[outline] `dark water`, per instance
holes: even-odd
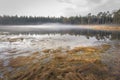
[[[53,35],[57,34],[66,35],[64,34],[77,35],[82,35],[89,39],[91,37],[96,37],[97,40],[103,39],[107,39],[106,38],[111,40],[116,39],[118,39],[119,41],[120,37],[120,31],[112,31],[98,30],[94,30],[88,27],[86,28],[87,27],[80,25],[82,26],[78,25],[74,26],[76,25],[68,25],[52,24],[46,24],[44,25],[24,25],[20,26],[22,25],[17,26],[13,25],[15,26],[0,26],[0,32],[9,32],[11,34],[27,34],[25,35],[30,34],[49,34],[47,35],[51,34],[55,34]]]

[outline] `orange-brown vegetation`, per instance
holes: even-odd
[[[112,31],[120,31],[120,26],[116,26],[104,25],[93,25],[89,26],[88,24],[88,28],[89,28],[97,30],[101,30]]]
[[[46,49],[42,51],[45,53],[48,53],[52,50],[50,49]]]
[[[4,61],[0,60],[0,69],[2,67],[3,63],[2,62]]]
[[[22,41],[24,39],[22,38],[8,38],[8,41],[11,42]]]
[[[10,66],[15,67],[14,73],[11,72],[3,76],[8,77],[9,75],[9,79],[7,80],[114,80],[118,79],[116,77],[111,75],[107,66],[108,65],[103,64],[101,61],[100,53],[104,52],[111,47],[109,46],[111,45],[104,45],[101,47],[77,47],[71,50],[66,50],[66,53],[60,53],[63,52],[59,49],[57,50],[51,49],[42,51],[47,55],[40,58],[39,57],[39,61],[35,63],[31,63],[33,62],[31,61],[35,59],[35,56],[39,56],[37,55],[41,53],[36,53],[33,55],[34,57],[31,56],[27,57],[19,57],[11,60],[10,62]],[[51,59],[49,59],[49,62],[45,63],[43,63],[43,60],[47,59],[51,56],[49,55],[52,54]],[[24,69],[17,70],[17,68],[22,68],[20,67],[24,66]],[[48,53],[50,54],[47,54]],[[12,75],[13,74],[15,75]]]
[[[25,56],[27,57],[22,56],[16,57],[18,58],[11,59],[9,65],[13,67],[19,67],[27,65],[32,63],[32,61],[36,59],[36,57],[39,53],[40,52],[35,52],[30,56]]]
[[[13,67],[18,67],[26,65],[30,63],[32,63],[30,62],[34,59],[30,57],[18,57],[14,59],[11,59],[9,65]]]

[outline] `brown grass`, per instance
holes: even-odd
[[[14,71],[14,75],[11,74],[13,73],[9,73],[3,76],[7,77],[10,76],[9,79],[10,80],[116,80],[116,77],[112,76],[109,72],[109,68],[104,64],[101,61],[100,53],[104,52],[105,51],[110,48],[110,45],[106,45],[106,44],[101,47],[77,47],[71,50],[66,50],[66,53],[61,53],[61,50],[47,50],[43,51],[43,52],[52,54],[52,58],[50,62],[48,63],[43,64],[41,61],[44,59],[48,57],[49,57],[49,55],[45,56],[44,57],[39,59],[40,61],[35,63],[32,63],[32,59],[33,61],[35,57],[20,57],[16,58],[11,61],[10,65],[16,68],[18,67],[19,68],[25,65],[27,66],[23,69]],[[35,54],[38,55],[39,53]],[[30,63],[29,65],[27,64]]]
[[[88,24],[88,28],[89,28],[97,30],[101,30],[114,31],[120,31],[120,26],[116,26],[106,25],[93,25],[89,26]]]
[[[31,64],[34,59],[35,61],[37,54],[38,56],[39,52],[34,52],[31,56],[23,57],[25,56],[20,56],[16,58],[10,60],[9,66],[14,67],[18,67],[26,65]]]
[[[102,30],[115,31],[120,31],[120,27],[116,27],[112,26],[113,27],[107,26],[109,27],[103,26],[99,27],[97,26],[93,27],[96,29],[94,30]]]
[[[2,67],[3,63],[2,59],[1,61],[0,59],[0,69]]]

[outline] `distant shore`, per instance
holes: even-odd
[[[45,27],[46,31],[47,29],[50,30],[54,29],[61,30],[62,28],[62,30],[66,29],[65,25],[66,27],[67,25],[67,29],[71,29],[71,30],[75,28],[76,30],[76,28],[85,29],[97,30],[101,30],[104,31],[102,30],[109,31],[120,31],[120,25],[116,24],[99,24],[101,25],[97,24],[99,25],[95,24],[96,25],[92,24],[94,25],[90,24],[91,25],[85,24],[87,25],[82,24],[78,25],[79,24],[75,25],[67,24],[53,23],[48,23],[44,24],[37,24],[33,25],[35,24],[29,25],[0,25],[0,29],[3,30],[9,29],[7,30],[14,28],[14,29],[17,28],[17,26],[20,30],[20,28],[25,30],[22,31],[27,30],[31,28],[36,28],[37,30],[40,29],[41,26],[43,30]],[[16,31],[18,29],[14,30]],[[72,25],[72,29],[71,27]],[[13,26],[15,27],[12,27]]]
[[[120,25],[88,25],[88,27],[90,27],[92,29],[97,30],[101,30],[114,31],[120,31]]]

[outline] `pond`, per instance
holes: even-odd
[[[10,66],[11,60],[19,58],[21,58],[17,60],[27,60],[19,57],[23,56],[26,57],[33,55],[33,53],[40,53],[39,57],[40,56],[45,55],[47,49],[48,50],[56,50],[61,49],[63,54],[64,53],[66,53],[63,51],[71,50],[77,47],[100,47],[105,44],[110,45],[110,48],[106,51],[102,53],[105,53],[101,55],[100,54],[102,63],[106,64],[106,65],[112,69],[112,71],[117,72],[113,75],[119,75],[120,73],[120,69],[116,69],[120,66],[120,59],[117,57],[120,56],[120,49],[119,51],[120,45],[120,31],[118,30],[107,30],[95,29],[90,26],[86,25],[87,26],[81,25],[70,25],[52,24],[45,24],[41,25],[24,25],[4,26],[0,26],[0,64],[1,68],[0,73],[0,77],[3,78],[5,73],[4,69],[5,70],[10,71],[14,71],[14,69],[22,68],[22,66],[15,68],[13,68],[12,63]],[[47,60],[47,62],[49,61],[50,57],[49,55],[49,58],[46,58],[45,61]],[[16,64],[16,62],[13,63]],[[118,78],[117,76],[116,80]],[[52,52],[47,52],[50,53]],[[117,58],[118,60],[116,61]],[[107,27],[109,27],[108,25]],[[38,58],[38,55],[37,56]]]

